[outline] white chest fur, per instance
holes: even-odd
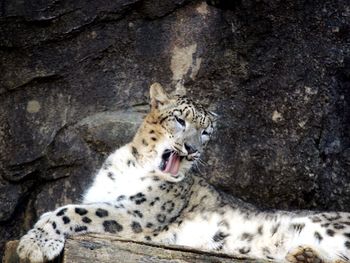
[[[151,178],[147,176],[147,172],[136,164],[136,162],[128,149],[124,146],[109,156],[109,157],[96,176],[91,186],[84,195],[83,203],[108,202],[115,202],[120,195],[130,196],[140,192],[146,192],[151,183]]]

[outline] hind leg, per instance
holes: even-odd
[[[298,247],[287,254],[286,258],[287,262],[294,263],[324,263],[324,261],[320,259],[316,252],[312,249],[306,246],[300,246]]]

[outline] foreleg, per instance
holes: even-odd
[[[90,204],[86,205],[68,205],[57,209],[57,210],[43,214],[33,228],[25,235],[21,239],[17,251],[21,259],[28,259],[32,262],[42,262],[53,259],[60,254],[64,246],[65,239],[70,236],[77,235],[89,232],[98,233],[112,233],[121,236],[131,238],[135,240],[145,240],[145,235],[146,229],[140,221],[140,214],[131,214],[125,209],[121,207],[108,204]]]

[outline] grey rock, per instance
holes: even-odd
[[[75,126],[83,140],[89,144],[89,148],[93,149],[98,152],[106,154],[110,153],[118,148],[131,141],[137,129],[140,125],[145,115],[144,113],[120,111],[113,112],[108,112],[96,113],[95,115],[86,117],[75,125]]]
[[[6,184],[5,182],[1,182],[0,187],[0,201],[1,205],[0,216],[0,222],[2,222],[10,219],[16,207],[22,192],[20,186],[16,185]]]

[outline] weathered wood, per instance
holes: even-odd
[[[18,240],[13,240],[15,241],[10,241],[6,243],[4,255],[2,261],[2,263],[29,263],[29,261],[26,261],[20,260],[16,252],[17,247],[19,242]],[[62,257],[61,254],[58,258],[52,261],[49,262],[51,263],[62,263]]]
[[[68,239],[66,243],[63,255],[54,262],[69,263],[75,262],[94,263],[98,262],[101,263],[132,263],[136,262],[145,263],[210,263],[214,262],[227,263],[247,263],[251,262],[262,263],[265,261],[248,260],[244,259],[236,259],[224,254],[215,253],[176,246],[165,246],[158,244],[137,242],[118,238],[114,236],[90,234],[90,235],[79,236],[72,239]],[[16,254],[16,248],[19,241],[11,241],[7,243],[3,263],[18,263],[20,262]]]
[[[5,249],[5,253],[2,260],[3,263],[15,263],[19,262],[16,252],[17,244],[18,246],[18,242],[17,240],[15,241],[10,241],[6,243]]]

